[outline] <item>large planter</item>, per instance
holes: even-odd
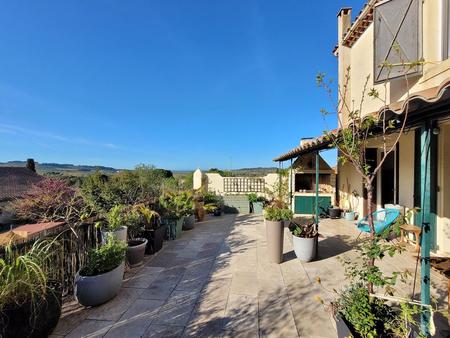
[[[120,265],[111,271],[95,276],[82,276],[78,273],[75,278],[75,295],[79,303],[84,306],[95,306],[103,304],[116,296],[121,286],[124,273],[124,261]]]
[[[353,211],[348,211],[344,213],[344,219],[350,221],[354,221],[355,219],[355,212]]]
[[[184,230],[192,230],[194,228],[195,220],[195,216],[193,215],[185,217],[184,216],[184,220],[182,228]]]
[[[263,203],[261,202],[252,202],[253,209],[253,213],[256,214],[262,214],[263,212]]]
[[[148,240],[145,251],[146,254],[153,254],[161,250],[163,246],[163,242],[167,232],[168,226],[167,224],[162,225],[156,229],[146,230],[143,231],[143,237]]]
[[[127,239],[127,228],[126,226],[122,226],[114,231],[102,231],[102,241],[105,242],[108,235],[111,234],[117,239],[119,240],[126,241]]]
[[[203,221],[206,213],[204,207],[204,202],[195,202],[195,207],[194,211],[196,220],[199,222]]]
[[[45,298],[45,299],[38,300],[33,303],[29,302],[19,306],[15,304],[7,305],[0,311],[0,337],[6,338],[25,337],[40,338],[48,337],[56,326],[61,315],[62,295],[61,283],[52,283]]]
[[[330,218],[335,219],[339,219],[341,216],[341,209],[337,208],[330,207],[329,210],[328,208]]]
[[[181,218],[177,219],[176,224],[176,237],[177,239],[180,235],[181,236],[183,224],[184,222],[184,217],[179,217]]]
[[[297,257],[301,260],[307,262],[314,260],[316,255],[318,242],[318,235],[313,238],[305,238],[299,237],[292,235],[292,239],[293,243],[294,251]]]
[[[283,258],[283,247],[284,225],[284,221],[273,221],[265,220],[266,228],[266,235],[268,251],[268,257],[269,261],[278,264],[282,262]]]
[[[337,314],[334,318],[336,325],[337,337],[340,338],[354,337],[355,336],[349,325],[347,323],[342,317],[341,315]]]
[[[136,238],[138,239],[129,240],[128,242],[127,255],[126,253],[127,262],[130,267],[133,267],[138,266],[142,264],[145,253],[146,245],[147,247],[148,240],[144,238]]]

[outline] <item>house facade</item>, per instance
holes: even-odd
[[[341,207],[351,201],[359,215],[366,215],[367,203],[372,203],[378,210],[388,204],[398,204],[407,208],[428,208],[431,234],[431,250],[437,253],[450,254],[450,67],[450,47],[449,0],[370,0],[355,20],[351,21],[352,11],[349,7],[341,9],[338,15],[338,43],[334,51],[338,61],[339,88],[347,87],[341,101],[339,127],[347,127],[350,122],[349,112],[343,101],[359,104],[362,100],[361,113],[363,118],[370,115],[378,117],[385,116],[402,122],[406,118],[406,128],[393,152],[387,157],[374,183],[374,198],[368,202],[362,180],[350,163],[338,165],[338,185]],[[365,155],[376,165],[383,155],[381,137],[373,137]],[[376,88],[382,99],[372,99],[364,88],[368,76],[367,88]],[[412,222],[420,226],[420,212]],[[397,138],[394,132],[388,139],[388,144]],[[424,61],[414,65],[414,61]]]

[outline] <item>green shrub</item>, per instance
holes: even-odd
[[[124,261],[126,253],[127,245],[124,241],[120,241],[111,236],[109,236],[105,244],[101,246],[97,249],[91,250],[88,253],[87,262],[80,271],[81,276],[94,276],[105,273],[111,271],[120,265]]]
[[[25,254],[21,255],[15,253],[11,245],[6,246],[3,258],[0,258],[0,311],[7,305],[15,304],[19,306],[28,302],[35,303],[45,298],[48,290],[48,282],[51,280],[57,280],[60,272],[55,263],[58,255],[60,246],[56,239],[52,240],[38,240],[33,245]]]
[[[272,206],[267,206],[264,210],[264,216],[266,220],[271,221],[278,221],[291,220],[293,216],[293,214],[291,210],[286,208],[280,208],[274,205],[270,205]]]
[[[362,337],[378,337],[385,332],[385,328],[384,324],[394,318],[394,314],[390,308],[381,300],[376,298],[370,297],[367,288],[362,285],[353,285],[342,292],[338,304],[338,310],[341,314],[353,327]]]

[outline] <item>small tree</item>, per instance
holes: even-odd
[[[406,94],[403,120],[396,118],[390,119],[388,115],[389,110],[387,96],[387,88],[388,80],[382,83],[383,93],[375,88],[369,88],[370,75],[366,76],[361,93],[361,100],[357,103],[348,100],[351,67],[346,70],[343,86],[338,86],[337,93],[338,98],[336,103],[333,99],[332,81],[326,79],[324,73],[319,73],[316,78],[317,85],[325,90],[333,104],[334,113],[324,109],[320,110],[325,117],[331,114],[336,114],[340,128],[336,131],[325,131],[325,138],[331,141],[331,145],[337,149],[339,153],[338,160],[342,163],[349,162],[361,177],[367,193],[368,206],[367,211],[370,230],[370,241],[367,267],[374,275],[380,271],[375,265],[375,259],[383,256],[379,249],[379,240],[374,227],[372,200],[374,191],[373,183],[388,156],[396,147],[404,131],[408,117],[409,105],[409,82],[408,75],[411,69],[423,64],[423,61],[407,62],[402,58],[399,46],[393,46],[400,57],[402,63],[393,65],[386,62],[380,66],[386,67],[390,71],[394,67],[402,67],[404,80],[406,88]],[[367,159],[366,154],[370,139],[378,135],[381,139],[383,152],[379,161],[376,166],[372,166]],[[364,114],[365,99],[372,99],[380,101],[382,108],[378,116]],[[367,285],[369,292],[373,293],[373,282],[369,279]],[[392,140],[388,140],[389,135],[393,135],[395,131],[399,131]],[[342,117],[345,113],[349,121],[344,121]]]

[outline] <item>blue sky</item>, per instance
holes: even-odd
[[[351,6],[358,13],[365,0],[314,1],[286,0],[282,1],[222,0],[44,1],[2,1],[0,19],[0,161],[17,160],[33,157],[38,161],[112,166],[126,169],[140,163],[149,163],[169,169],[186,169],[218,167],[223,169],[274,165],[271,159],[297,145],[301,137],[320,135],[325,128],[319,109],[328,104],[325,94],[315,85],[315,75],[320,71],[337,78],[337,62],[331,51],[336,42],[337,28],[336,15],[340,7]],[[333,162],[334,154],[326,156]]]

